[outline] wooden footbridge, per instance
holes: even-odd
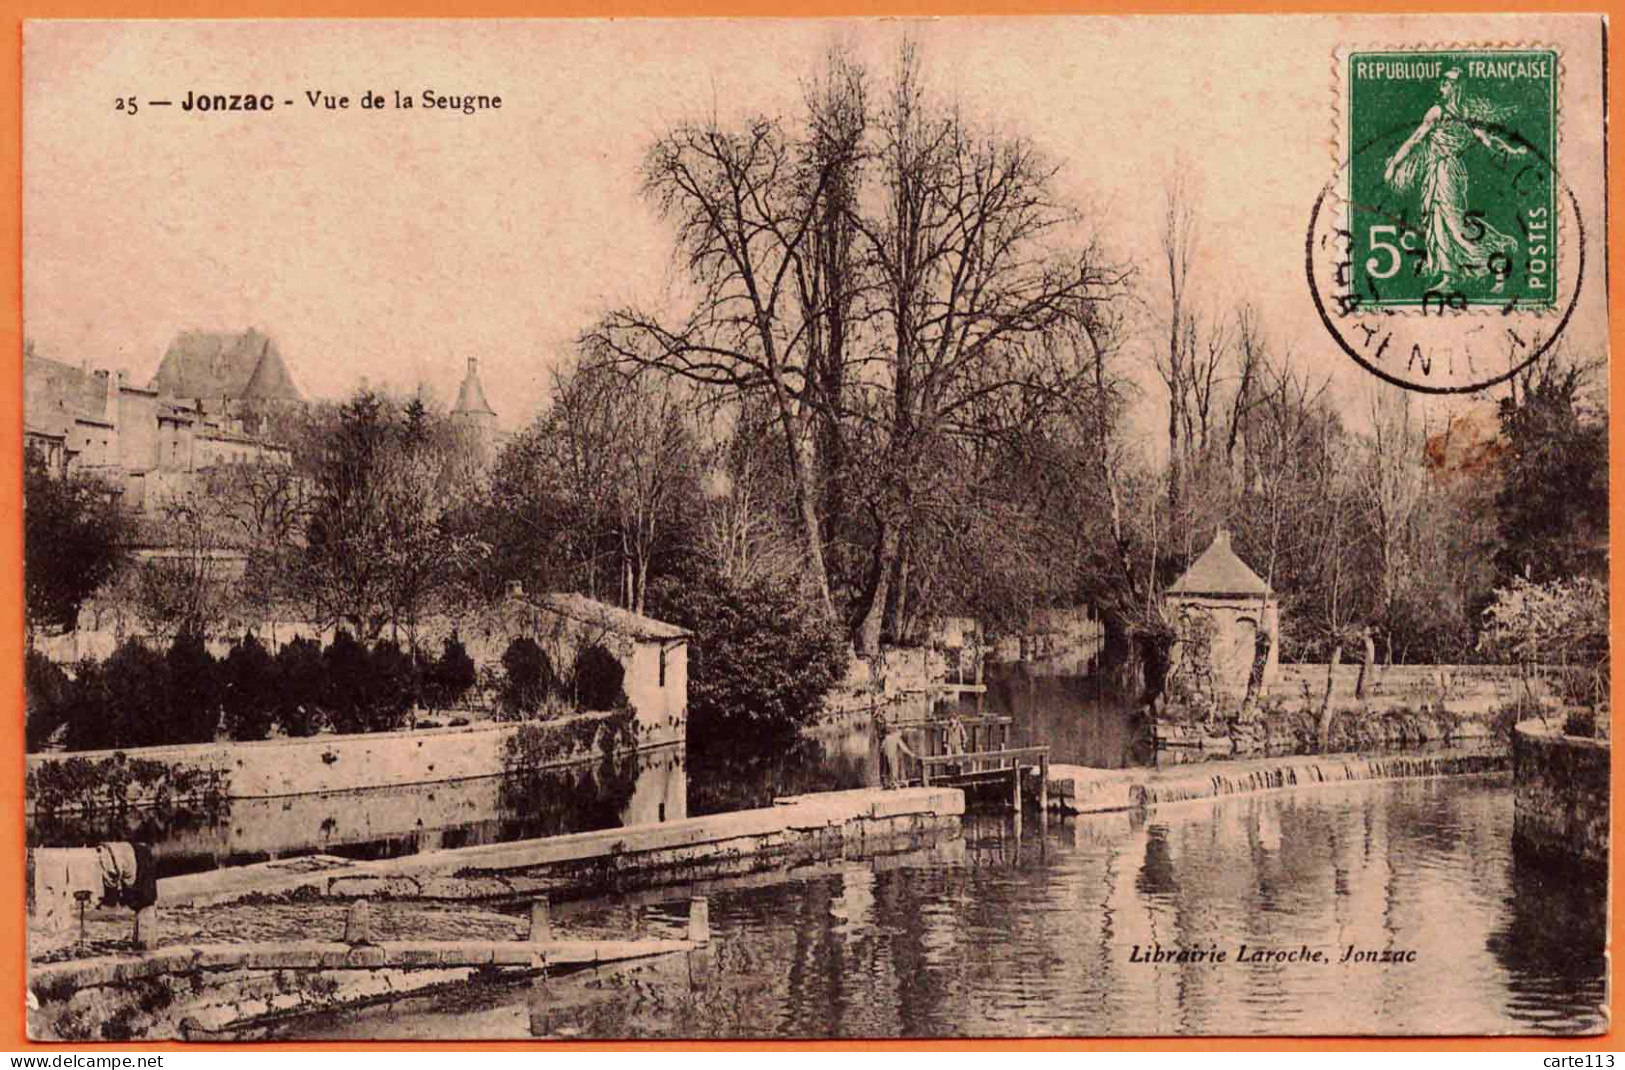
[[[995,786],[1007,785],[1012,808],[1019,812],[1023,805],[1023,791],[1028,784],[1042,813],[1048,810],[1049,746],[1010,747],[1009,742],[1011,718],[1007,716],[957,717],[963,729],[964,749],[955,749],[954,719],[933,720],[923,725],[931,753],[920,756],[917,783],[923,786],[948,786],[990,794]]]

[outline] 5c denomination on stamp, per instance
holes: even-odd
[[[1476,390],[1505,379],[1547,350],[1568,322],[1583,279],[1584,233],[1577,201],[1558,176],[1560,53],[1547,47],[1344,49],[1336,59],[1338,91],[1337,170],[1316,201],[1307,238],[1306,265],[1312,297],[1329,331],[1343,350],[1378,377],[1413,389],[1440,394]]]

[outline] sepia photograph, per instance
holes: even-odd
[[[1452,13],[774,19],[26,20],[21,41],[25,746],[26,1036],[43,1042],[643,1041],[1153,1037],[1598,1036],[1609,1031],[1610,655],[1607,17]]]

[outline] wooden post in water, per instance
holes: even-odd
[[[701,896],[691,897],[688,930],[688,940],[694,944],[705,945],[709,943],[709,921],[708,898]]]
[[[1017,848],[1017,856],[1019,860],[1019,841],[1021,833],[1023,815],[1021,794],[1022,766],[1019,758],[1013,762],[1013,819]]]
[[[135,949],[143,951],[150,950],[156,946],[158,934],[158,908],[155,903],[136,909],[132,942]]]
[[[1040,779],[1039,792],[1039,804],[1041,815],[1047,815],[1048,809],[1048,796],[1049,762],[1047,751],[1040,754],[1039,765],[1039,775]]]
[[[357,899],[351,905],[347,913],[344,937],[344,943],[352,945],[363,945],[372,943],[370,909],[365,899]]]
[[[548,897],[544,896],[532,902],[530,913],[530,941],[541,942],[554,940],[555,934],[551,919],[551,903]]]

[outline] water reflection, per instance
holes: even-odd
[[[1143,722],[1131,699],[1095,668],[1097,649],[1087,648],[1039,660],[988,663],[985,693],[910,695],[880,707],[885,717],[902,726],[905,740],[917,754],[940,754],[941,742],[938,732],[923,727],[928,719],[953,713],[1011,718],[1004,742],[1011,747],[1049,745],[1053,762],[1112,768],[1149,764],[1153,756],[1144,746]],[[810,730],[790,748],[767,755],[693,754],[689,804],[691,813],[704,814],[767,806],[782,796],[880,785],[878,746],[871,716],[861,713]]]
[[[568,767],[407,787],[229,801],[215,812],[162,814],[146,809],[114,814],[29,817],[28,843],[72,846],[124,839],[152,842],[162,876],[316,853],[356,858],[377,858],[643,823],[679,820],[688,815],[688,768],[683,746],[675,745]]]
[[[1131,695],[1107,672],[1098,670],[1096,652],[1084,651],[1039,661],[992,663],[988,666],[986,696],[961,696],[957,706],[966,712],[980,707],[984,713],[1014,717],[1013,746],[1049,745],[1052,761],[1101,768],[1119,768],[1151,764],[1156,754],[1146,746],[1144,720]]]
[[[478,1014],[447,1014],[431,1001],[405,1003],[327,1024],[323,1036],[524,1037],[534,1033],[626,1037],[1057,1035],[1192,1033],[1482,1033],[1603,1029],[1605,888],[1597,878],[1548,881],[1511,854],[1511,790],[1502,778],[1369,782],[1316,792],[1284,792],[1050,823],[1041,843],[1030,824],[1017,845],[1011,823],[994,817],[967,819],[964,840],[877,864],[851,864],[802,879],[711,893],[712,947],[689,960],[552,982],[546,990],[485,990]],[[1234,961],[1243,945],[1252,950],[1320,950],[1328,962],[1246,965]],[[1230,961],[1131,962],[1135,948],[1224,950]],[[1337,962],[1347,950],[1415,950],[1414,964],[1358,964]]]

